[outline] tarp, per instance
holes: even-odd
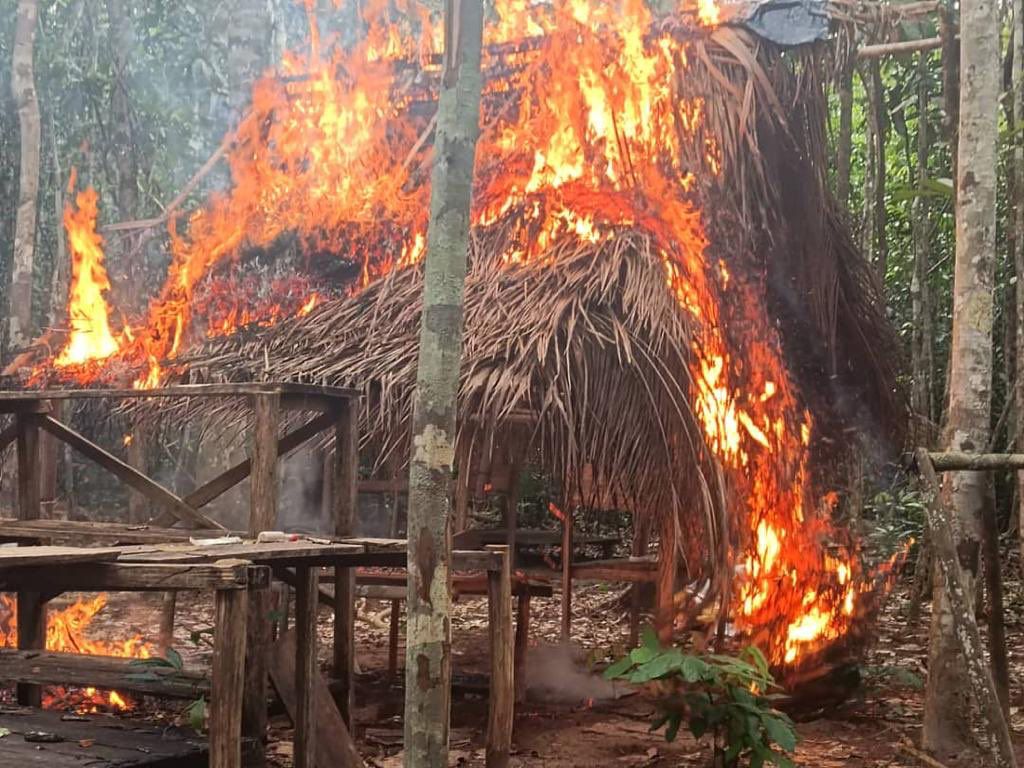
[[[720,7],[726,19],[733,23],[740,24],[766,40],[784,46],[797,46],[826,38],[829,34],[830,18],[825,0],[761,0],[760,2],[722,3]]]

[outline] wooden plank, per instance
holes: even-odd
[[[30,403],[42,400],[179,398],[198,397],[239,397],[270,392],[275,392],[286,395],[324,396],[342,400],[356,398],[361,394],[357,390],[326,386],[286,382],[236,382],[163,386],[151,389],[101,388],[93,389],[54,389],[23,391],[0,391],[0,403]]]
[[[269,652],[271,627],[270,608],[271,597],[269,588],[251,589],[248,594],[248,614],[242,720],[242,734],[258,746],[247,764],[248,768],[261,768],[266,764],[265,749],[267,738],[267,660]]]
[[[0,570],[30,566],[58,567],[75,563],[111,561],[117,560],[121,553],[121,549],[109,548],[84,548],[53,546],[29,546],[13,547],[0,547]]]
[[[486,768],[507,768],[510,758],[514,711],[514,679],[513,638],[511,592],[511,575],[507,547],[496,548],[492,551],[500,552],[505,560],[505,565],[501,570],[488,572],[489,599],[489,626],[491,669],[488,721],[486,740]]]
[[[358,502],[357,487],[359,468],[359,402],[351,398],[345,402],[338,412],[335,427],[335,460],[333,484],[334,522],[336,537],[354,536]],[[343,720],[351,727],[353,722],[355,653],[354,644],[355,611],[354,604],[355,576],[351,568],[336,567],[334,573],[334,636],[332,649],[333,675],[340,685],[337,694],[338,706]]]
[[[934,50],[942,47],[943,39],[938,37],[861,46],[856,50],[856,57],[860,60],[902,55]]]
[[[175,563],[214,562],[227,559],[244,559],[257,564],[280,565],[333,566],[337,561],[348,562],[349,558],[363,555],[362,549],[357,546],[337,543],[319,544],[307,541],[261,543],[247,542],[207,546],[174,543],[163,545],[141,545],[120,548],[120,562],[158,562]]]
[[[979,454],[960,452],[936,452],[928,455],[936,472],[955,471],[968,471],[1024,469],[1024,454]]]
[[[0,679],[7,682],[86,686],[160,696],[193,700],[210,693],[210,682],[204,672],[188,670],[180,671],[162,667],[143,667],[134,659],[31,650],[0,649]]]
[[[185,541],[196,534],[194,530],[119,523],[59,520],[48,520],[44,519],[27,521],[5,518],[0,518],[0,538],[19,540],[44,538],[73,541],[77,544],[99,542],[144,543],[165,543],[176,540]]]
[[[210,755],[209,768],[241,768],[242,707],[244,683],[244,671],[247,624],[248,597],[245,592],[236,590],[223,590],[215,593],[215,609],[216,619],[212,673],[212,688],[209,731]]]
[[[41,506],[39,426],[36,417],[22,414],[18,414],[15,418],[17,433],[17,462],[18,468],[17,485],[19,520],[38,520],[41,516]]]
[[[184,497],[185,502],[197,509],[202,507],[219,497],[249,476],[252,465],[251,459],[247,458],[204,484]],[[302,426],[286,434],[277,441],[277,457],[284,456],[327,428],[333,425],[335,418],[332,414],[321,414]],[[158,517],[157,524],[162,521]]]
[[[190,506],[182,499],[153,480],[65,425],[49,417],[41,417],[39,422],[41,427],[117,477],[128,486],[169,511],[179,520],[204,528],[226,530],[223,526],[202,514]]]
[[[17,646],[19,650],[45,649],[46,629],[46,601],[40,592],[32,590],[22,590],[17,593]],[[41,706],[42,689],[39,685],[20,683],[17,687],[17,700],[20,705],[37,707]]]
[[[317,662],[317,609],[318,573],[312,568],[297,568],[297,587],[295,591],[296,615],[295,639],[296,645],[295,670],[296,701],[292,713],[295,727],[294,748],[294,768],[315,768],[317,732],[315,682],[320,677]]]
[[[0,740],[0,765],[24,768],[159,768],[205,768],[207,761],[205,739],[190,729],[170,727],[165,723],[147,723],[136,719],[112,721],[110,717],[99,715],[66,720],[62,719],[65,713],[41,710],[17,710],[0,713],[0,728],[10,734]],[[62,742],[42,745],[24,741],[24,735],[31,731],[53,733],[63,738]],[[83,748],[82,743],[89,743],[89,748]]]
[[[531,595],[527,592],[517,597],[517,614],[515,627],[514,672],[515,704],[526,702],[527,687],[526,667],[529,645],[529,635]]]
[[[277,445],[280,416],[280,394],[274,393],[253,395],[254,426],[252,437],[249,536],[255,538],[260,532],[275,530],[277,519],[278,477]]]
[[[353,742],[349,730],[335,704],[326,682],[320,674],[312,682],[316,699],[315,709],[317,738],[315,763],[317,768],[361,768],[364,764]],[[296,672],[295,668],[296,650],[295,634],[293,630],[282,635],[272,647],[269,662],[270,678],[285,708],[294,722],[297,703],[295,687]]]
[[[657,567],[655,563],[651,563],[648,567],[641,568],[629,567],[622,567],[606,564],[598,565],[586,563],[577,563],[572,567],[573,580],[587,580],[609,582],[640,583],[652,583],[657,581]]]
[[[69,563],[65,560],[56,561],[60,567],[45,563],[4,571],[2,557],[3,549],[0,549],[0,590],[15,591],[21,589],[93,591],[142,591],[244,589],[249,585],[249,573],[251,566],[244,562],[230,564],[152,564],[109,562]],[[260,578],[269,584],[269,569],[262,567]]]

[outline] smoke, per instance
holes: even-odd
[[[534,647],[529,649],[526,663],[527,695],[530,700],[554,703],[582,703],[588,701],[613,700],[627,694],[628,690],[585,669],[581,664],[582,650],[570,645],[562,644]]]
[[[290,532],[317,535],[325,535],[333,532],[332,522],[323,503],[324,489],[324,459],[320,451],[298,451],[288,456],[280,463],[279,474],[278,519],[277,529]]]

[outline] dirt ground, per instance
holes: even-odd
[[[588,584],[575,589],[573,647],[558,647],[559,597],[533,599],[528,703],[516,712],[512,766],[523,768],[586,766],[708,766],[709,745],[695,742],[683,731],[671,745],[647,730],[656,710],[653,700],[609,685],[591,667],[623,652],[628,629],[613,588]],[[914,750],[919,741],[927,643],[928,605],[915,627],[906,619],[906,586],[901,584],[890,597],[876,631],[877,640],[861,664],[862,686],[842,704],[818,719],[798,723],[799,746],[794,758],[797,765],[812,768],[871,768],[927,765]],[[359,673],[357,691],[357,743],[369,765],[391,768],[401,766],[402,694],[400,683],[386,680],[388,604],[362,604],[356,630]],[[487,619],[486,601],[477,599],[457,603],[453,619],[455,693],[453,697],[451,765],[472,768],[484,765],[483,736],[486,721]],[[158,598],[117,595],[90,627],[89,635],[109,637],[156,630],[159,607]],[[207,630],[212,622],[211,605],[202,600],[180,604],[175,643],[190,664],[208,665],[211,652]],[[1007,623],[1013,683],[1012,725],[1024,734],[1024,712],[1018,707],[1024,675],[1024,647],[1017,641],[1023,628],[1021,583],[1015,578],[1007,580]],[[271,717],[270,765],[291,768],[291,724],[282,712]],[[180,720],[180,713],[149,700],[140,702],[132,716]],[[322,664],[326,667],[331,633],[330,615],[325,611],[320,616]],[[987,765],[986,760],[967,756],[942,762],[949,768]],[[1019,742],[1019,756],[1024,759],[1024,735]]]

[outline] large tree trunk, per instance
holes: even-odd
[[[999,83],[999,39],[997,17],[992,0],[965,0],[961,4],[961,93],[956,190],[956,252],[947,445],[950,451],[983,451],[989,443],[992,377],[992,318],[994,278],[996,167]],[[969,690],[946,590],[936,585],[933,605],[923,737],[925,747],[943,755],[962,751],[971,742],[968,731],[969,711],[965,698]],[[967,595],[973,595],[978,566],[987,478],[984,473],[952,472],[944,489],[956,512],[958,547]]]
[[[1014,119],[1013,160],[1012,168],[1015,196],[1012,207],[1014,236],[1013,240],[1016,281],[1016,339],[1017,349],[1014,394],[1017,418],[1015,424],[1015,451],[1024,451],[1024,139],[1019,130],[1024,124],[1024,0],[1013,0],[1014,41],[1012,86]],[[1021,563],[1024,568],[1024,472],[1017,472],[1018,529],[1021,551]]]
[[[445,0],[445,54],[435,136],[431,196],[431,208],[425,264],[419,357],[415,392],[409,481],[407,630],[404,738],[406,768],[436,768],[448,765],[451,660],[450,653],[450,517],[455,448],[458,385],[462,345],[464,280],[467,267],[472,187],[480,113],[483,0]]]
[[[922,420],[924,431],[919,440],[923,444],[932,445],[931,427],[934,417],[932,398],[932,379],[934,367],[931,297],[928,276],[930,264],[930,242],[931,230],[928,199],[924,194],[918,194],[913,201],[913,234],[915,258],[911,288],[913,327],[912,350],[912,372],[913,376],[912,405],[915,412]],[[918,75],[919,81],[918,98],[917,185],[922,189],[928,177],[928,158],[929,150],[927,53],[921,53],[919,59]]]
[[[10,290],[9,345],[13,348],[25,346],[32,336],[32,292],[40,162],[40,116],[34,77],[34,43],[37,25],[37,0],[19,0],[18,5],[12,61],[12,91],[19,118],[20,136],[20,175]]]

